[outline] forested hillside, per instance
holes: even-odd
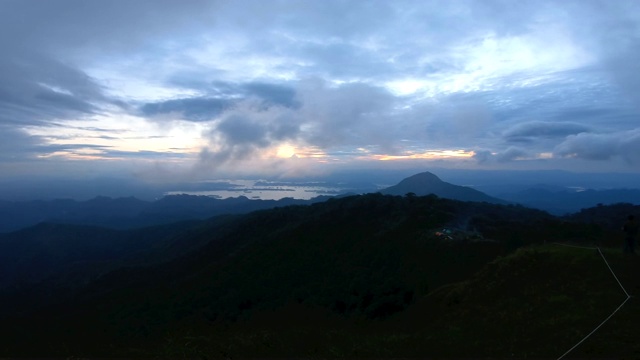
[[[431,196],[396,196],[373,194],[341,198],[306,206],[291,206],[192,223],[182,231],[157,235],[163,245],[154,250],[115,255],[113,261],[121,261],[84,284],[72,288],[61,279],[45,281],[50,301],[28,308],[44,291],[34,283],[24,292],[5,288],[2,297],[5,308],[21,304],[20,312],[6,313],[2,321],[12,326],[2,328],[2,354],[9,356],[234,356],[366,356],[493,355],[506,356],[521,347],[519,355],[552,356],[600,316],[600,312],[582,312],[573,307],[581,292],[590,299],[589,306],[607,308],[615,299],[592,294],[607,278],[591,268],[601,261],[591,254],[559,253],[543,243],[557,240],[585,244],[615,242],[619,233],[596,224],[558,219],[544,212],[518,206],[454,201]],[[558,320],[552,312],[548,321],[536,316],[550,310],[553,300],[572,315]],[[495,322],[506,329],[515,326],[518,320],[523,332],[487,332],[479,324]],[[546,336],[563,327],[576,329],[565,337]],[[107,231],[99,241],[109,244],[123,243]],[[136,236],[129,234],[127,242],[134,245],[146,230],[139,230]],[[544,339],[554,344],[535,350],[536,341]],[[74,278],[72,265],[65,272],[66,278]],[[148,228],[149,233],[161,234],[162,228]],[[616,255],[617,264],[622,266],[627,259]],[[520,303],[529,304],[523,316]],[[513,341],[501,340],[501,336],[512,336]]]

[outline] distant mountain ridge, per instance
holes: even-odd
[[[206,196],[186,195],[168,195],[156,201],[145,201],[133,197],[121,198],[115,198],[101,196],[85,201],[79,201],[68,199],[45,201],[40,200],[23,202],[0,201],[0,233],[14,231],[44,222],[98,226],[119,229],[127,229],[166,224],[178,221],[204,219],[223,214],[241,214],[280,206],[310,204],[328,199],[330,197],[322,196],[307,200],[288,198],[277,200],[256,200],[241,196],[236,198],[218,199]]]
[[[217,199],[212,197],[181,194],[183,195],[169,195],[155,201],[145,201],[132,197],[114,198],[101,196],[85,201],[63,199],[48,201],[39,200],[22,202],[0,201],[0,233],[14,231],[44,222],[99,226],[117,229],[127,229],[164,224],[178,221],[204,219],[223,214],[240,214],[282,206],[311,204],[327,200],[331,196],[321,196],[308,200],[288,198],[277,200],[268,200],[252,199],[242,196],[235,198]],[[414,193],[419,196],[434,194],[440,197],[463,201],[487,202],[498,204],[507,204],[508,202],[488,195],[472,188],[451,184],[443,181],[431,172],[424,172],[406,178],[396,185],[379,192],[383,194],[404,196],[408,193]]]
[[[185,357],[333,357],[337,354],[345,358],[408,357],[466,358],[479,355],[489,358],[550,358],[565,350],[619,304],[618,288],[599,258],[582,249],[550,245],[549,240],[586,245],[599,244],[620,276],[621,284],[632,286],[640,265],[621,255],[615,235],[620,229],[607,230],[591,222],[592,216],[615,221],[633,209],[598,209],[581,215],[586,222],[570,222],[535,209],[475,202],[461,202],[433,196],[412,197],[384,195],[377,193],[333,199],[309,206],[291,206],[182,224],[123,231],[73,225],[43,224],[12,234],[0,234],[0,272],[8,286],[0,292],[0,320],[8,326],[0,327],[4,356],[21,357],[144,357],[162,358]],[[600,331],[601,344],[585,346],[585,358],[614,352],[624,358],[635,358],[640,348],[633,338],[640,312],[634,302],[627,303],[625,322],[614,332]],[[476,229],[482,238],[445,238],[436,233],[461,218],[468,218],[467,229]]]
[[[292,205],[306,205],[327,200],[332,196],[321,196],[308,200],[288,198],[277,200],[250,199],[243,196],[234,198],[218,199],[213,197],[181,194],[166,196],[154,201],[146,201],[131,197],[114,198],[101,196],[85,201],[78,201],[69,199],[25,201],[21,202],[0,200],[0,234],[18,230],[44,222],[97,226],[118,229],[128,229],[152,226],[187,220],[201,220],[224,214],[241,214],[278,207]],[[518,204],[547,211],[555,215],[561,215],[577,212],[584,208],[619,203],[640,204],[640,189],[584,190],[580,191],[557,185],[538,185],[518,192],[506,193],[493,192],[490,195],[470,187],[457,185],[443,181],[432,172],[423,172],[405,178],[397,184],[379,191],[383,194],[403,196],[411,192],[419,196],[434,194],[438,197],[462,201],[483,202],[498,204]]]
[[[561,187],[554,187],[542,185],[523,190],[519,192],[499,195],[504,199],[530,207],[544,210],[556,215],[561,215],[578,212],[582,209],[602,205],[610,205],[619,203],[640,204],[640,189],[619,189],[599,190],[589,189],[577,191]]]
[[[480,191],[468,187],[457,185],[442,181],[438,176],[430,172],[424,172],[406,178],[396,185],[387,188],[380,191],[381,194],[396,195],[405,195],[408,193],[413,193],[419,196],[423,196],[433,194],[443,198],[464,201],[485,202],[499,204],[507,204],[507,201],[492,197]]]

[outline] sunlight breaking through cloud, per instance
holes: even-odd
[[[431,160],[440,159],[450,159],[454,158],[456,159],[471,158],[475,155],[474,151],[458,150],[432,150],[421,153],[406,153],[402,155],[371,155],[370,158],[375,160],[386,161],[400,160],[421,159]]]

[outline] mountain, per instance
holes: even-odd
[[[166,334],[181,332],[184,324],[194,328],[212,323],[243,321],[295,303],[323,309],[348,318],[383,319],[402,311],[433,288],[471,275],[485,263],[515,246],[533,241],[536,232],[523,230],[552,218],[537,210],[478,203],[466,203],[434,197],[407,197],[370,194],[334,199],[311,205],[290,206],[229,217],[224,221],[210,220],[163,239],[161,229],[138,229],[137,237],[149,232],[159,243],[137,240],[131,231],[102,233],[93,229],[78,227],[75,237],[72,225],[66,225],[64,230],[33,228],[11,235],[13,243],[22,241],[29,248],[11,252],[13,245],[5,247],[6,257],[17,258],[6,265],[25,271],[59,247],[64,254],[56,257],[66,279],[75,278],[71,264],[77,264],[79,251],[86,262],[79,271],[111,261],[111,267],[98,273],[80,288],[69,287],[60,280],[51,283],[45,294],[36,285],[18,293],[7,290],[0,298],[5,314],[2,323],[11,323],[12,334],[0,332],[0,336],[13,350],[11,354],[36,355],[35,349],[47,349],[50,355],[61,355],[71,347],[79,354],[99,355],[120,347],[125,357],[141,347],[147,356],[156,356]],[[97,241],[98,250],[129,243],[135,252],[160,248],[156,258],[165,253],[165,262],[121,263],[127,252],[115,254],[82,249]],[[461,216],[489,241],[474,241],[462,238],[444,242],[435,235],[436,230],[459,222]],[[187,244],[202,244],[194,251],[178,253],[170,246],[178,241]],[[38,298],[51,302],[49,310],[41,303],[30,313],[23,304],[33,303]],[[48,265],[40,269],[47,274],[56,270]],[[20,306],[20,313],[10,311],[9,306]],[[29,273],[31,279],[47,277]],[[46,237],[47,232],[63,235]]]
[[[208,237],[198,237],[199,229],[207,224],[220,224],[226,220],[224,216],[206,221],[186,221],[169,224],[130,230],[119,230],[82,225],[43,223],[11,233],[0,234],[0,292],[14,286],[25,288],[62,284],[70,289],[81,286],[118,267],[159,263],[182,255],[197,248],[207,242]]]
[[[144,201],[132,197],[124,198],[113,198],[101,196],[87,201],[78,201],[67,199],[63,199],[48,201],[32,201],[22,202],[0,201],[0,233],[14,231],[43,222],[98,226],[119,229],[127,229],[165,224],[178,221],[204,219],[223,214],[239,214],[281,206],[300,204],[310,204],[328,199],[322,196],[309,200],[303,200],[288,198],[277,200],[252,200],[242,196],[236,198],[218,199],[206,196],[184,195],[168,195],[156,201]]]
[[[406,178],[396,185],[387,188],[380,191],[382,194],[399,195],[404,195],[411,193],[420,196],[434,194],[440,197],[445,198],[464,201],[486,202],[500,204],[507,204],[507,201],[492,197],[477,190],[468,187],[451,184],[443,181],[434,174],[430,172],[424,172]]]
[[[555,186],[539,185],[518,192],[501,194],[500,197],[509,201],[527,206],[544,210],[554,214],[561,215],[580,211],[581,209],[593,207],[599,205],[609,205],[619,203],[625,203],[640,204],[640,189],[613,189],[605,190],[583,189],[579,191],[563,187]]]
[[[428,358],[556,358],[594,328],[624,298],[610,272],[593,250],[559,247],[548,243],[557,241],[583,245],[599,244],[622,283],[632,291],[639,264],[619,251],[619,229],[605,229],[598,225],[554,217],[543,211],[520,206],[451,200],[435,196],[395,196],[376,193],[331,199],[310,205],[293,205],[238,215],[221,216],[182,227],[103,231],[92,227],[44,224],[1,237],[12,243],[2,249],[9,265],[27,269],[53,253],[60,263],[36,271],[48,273],[64,267],[54,281],[47,281],[47,274],[37,274],[47,287],[34,283],[29,287],[16,286],[0,292],[0,357],[137,357],[158,358],[344,357],[359,358],[417,357]],[[599,330],[600,342],[585,342],[580,355],[594,357],[612,355],[634,359],[640,347],[632,338],[638,318],[637,304],[630,300],[623,311],[632,315]],[[95,265],[100,271],[83,283],[72,281]],[[598,219],[608,218],[608,212],[598,208]]]

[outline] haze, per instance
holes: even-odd
[[[488,184],[509,170],[533,183],[543,170],[569,170],[572,179],[596,176],[601,186],[633,186],[640,172],[640,1],[292,1],[47,0],[0,0],[0,183],[4,199],[19,192],[40,198],[57,186],[65,196],[101,195],[108,182],[116,195],[142,195],[151,187],[172,188],[195,181],[248,178],[299,181],[349,178],[373,181],[369,174],[396,174],[389,185],[418,170],[445,169],[450,174],[495,174]]]

